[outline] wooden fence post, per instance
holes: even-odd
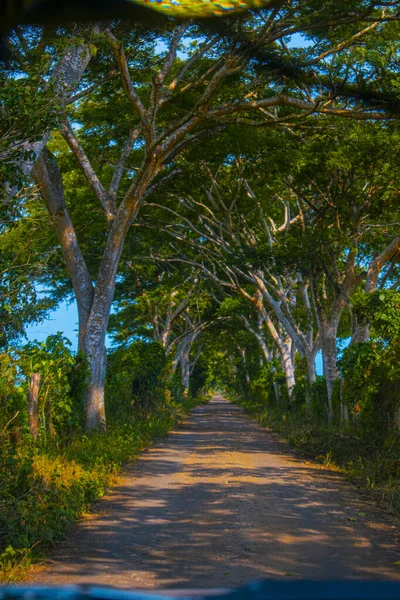
[[[39,395],[40,381],[41,377],[39,373],[33,373],[31,377],[30,385],[28,395],[28,418],[29,428],[33,437],[33,438],[37,439],[39,434],[38,411],[38,401]]]

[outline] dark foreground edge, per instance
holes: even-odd
[[[123,590],[109,587],[81,586],[53,587],[19,586],[11,587],[0,587],[0,600],[168,600],[172,598],[201,600],[201,598],[222,600],[395,600],[400,600],[400,583],[385,581],[344,581],[322,582],[299,580],[288,581],[266,581],[254,582],[245,587],[232,590],[227,589],[201,590],[163,590],[149,591],[141,590],[137,591]]]

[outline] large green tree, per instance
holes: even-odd
[[[334,115],[362,119],[385,118],[379,107],[356,105],[351,99],[340,102],[336,88],[324,74],[326,57],[337,57],[365,36],[372,35],[395,16],[389,5],[383,12],[379,3],[352,2],[346,10],[336,2],[325,3],[322,11],[319,3],[299,1],[290,5],[267,7],[258,15],[248,15],[231,25],[228,38],[220,33],[203,34],[194,24],[169,25],[157,37],[123,24],[112,24],[97,36],[91,49],[97,60],[90,62],[81,83],[86,87],[78,91],[60,115],[60,131],[85,179],[87,209],[77,203],[70,162],[63,147],[59,144],[55,152],[46,146],[38,157],[32,173],[54,224],[77,300],[79,315],[79,346],[88,358],[91,374],[87,403],[87,428],[100,427],[105,422],[104,403],[105,354],[104,343],[119,265],[127,233],[135,220],[143,202],[155,189],[166,183],[179,169],[180,156],[196,145],[233,125],[253,127],[273,127],[300,122],[318,124],[318,116]],[[314,37],[315,45],[297,54],[301,64],[292,70],[285,40],[298,31]],[[305,87],[298,86],[302,76],[306,79]],[[87,222],[88,215],[93,216],[93,225]],[[80,213],[79,221],[74,220],[74,214]],[[344,79],[338,72],[338,81]]]

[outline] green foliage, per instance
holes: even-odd
[[[352,300],[353,310],[355,315],[360,323],[369,323],[371,327],[371,333],[373,338],[381,338],[386,344],[396,342],[400,336],[400,292],[389,289],[383,289],[370,293],[358,293]]]
[[[150,413],[158,406],[163,406],[168,402],[167,387],[168,364],[162,344],[155,342],[135,341],[129,346],[119,348],[109,355],[106,390],[110,400],[108,413],[111,419],[116,419],[120,413],[133,417],[134,413],[141,413],[146,414]]]
[[[71,523],[89,509],[90,503],[101,497],[125,464],[135,458],[153,439],[164,435],[198,401],[179,398],[179,402],[172,401],[168,390],[169,366],[163,347],[158,343],[138,341],[125,348],[120,348],[110,354],[106,398],[110,419],[107,434],[82,435],[84,399],[88,378],[88,365],[84,356],[71,354],[69,341],[58,334],[49,337],[42,343],[30,343],[14,352],[0,354],[0,572],[6,581],[12,579],[29,566],[30,561],[63,536]],[[40,373],[39,412],[40,433],[38,441],[33,441],[28,429],[27,406],[27,390],[32,373]]]
[[[55,127],[59,117],[60,107],[55,95],[53,85],[49,85],[38,93],[44,73],[48,70],[50,63],[50,55],[42,56],[40,61],[32,61],[29,78],[24,77],[18,78],[7,77],[6,70],[0,70],[0,106],[2,117],[0,121],[0,200],[6,197],[5,186],[21,186],[24,180],[24,176],[21,166],[23,162],[31,160],[34,155],[31,150],[19,140],[33,142],[41,140],[44,132],[48,128]]]
[[[26,400],[22,387],[17,384],[17,361],[15,355],[9,352],[0,352],[0,430],[6,428],[8,422],[12,420],[14,430],[16,430],[25,424]]]
[[[6,349],[21,339],[27,325],[33,322],[40,322],[56,303],[52,293],[54,280],[57,276],[57,285],[60,286],[59,272],[56,267],[57,261],[51,247],[54,240],[45,209],[40,204],[34,193],[24,189],[24,202],[18,196],[0,205],[0,348]],[[32,229],[36,231],[32,236]]]
[[[76,375],[78,368],[75,358],[70,349],[71,343],[59,333],[49,336],[43,343],[31,342],[21,349],[18,364],[21,373],[25,378],[25,392],[33,373],[39,373],[41,377],[40,384],[39,403],[41,434],[46,441],[49,429],[51,435],[63,436],[72,431],[73,426],[80,425],[77,421],[81,412],[78,407],[74,407],[74,400],[80,400],[71,393],[70,377],[74,371],[75,384],[77,379]]]
[[[357,428],[360,435],[384,444],[396,436],[399,423],[400,397],[400,376],[398,368],[400,352],[400,294],[392,290],[382,290],[369,294],[359,293],[353,300],[354,311],[358,323],[370,325],[371,337],[369,341],[351,345],[344,350],[340,363],[341,374],[343,379],[342,400],[348,408],[353,419],[353,426]]]

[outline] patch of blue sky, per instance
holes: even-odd
[[[49,314],[47,319],[45,319],[40,323],[33,325],[29,325],[26,329],[26,337],[28,341],[36,341],[40,342],[45,341],[48,336],[56,334],[59,332],[71,342],[73,351],[77,351],[78,343],[78,315],[77,306],[75,301],[62,301],[58,307]],[[112,342],[111,338],[107,336],[106,341],[106,346],[111,348]]]
[[[76,302],[67,302],[65,301],[60,303],[58,307],[49,314],[48,318],[37,324],[33,325],[29,325],[26,329],[26,336],[29,341],[35,341],[42,342],[50,335],[56,334],[60,331],[70,341],[74,350],[77,350],[78,340],[78,315]]]
[[[300,33],[296,33],[286,39],[286,45],[291,48],[305,48],[309,47],[313,45],[312,41],[308,39],[303,35]]]
[[[315,358],[315,365],[316,373],[318,376],[322,376],[324,372],[323,365],[323,361],[322,352],[320,351],[318,351]]]

